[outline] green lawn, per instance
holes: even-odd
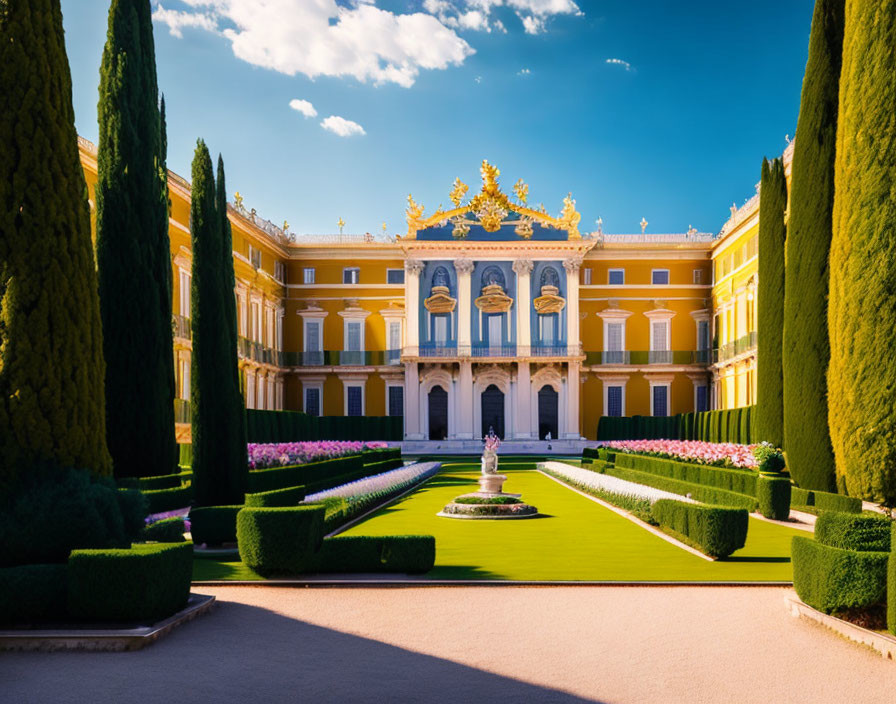
[[[437,517],[437,512],[459,494],[475,491],[479,465],[454,459],[445,462],[442,471],[414,493],[386,507],[342,535],[433,534],[436,538],[437,550],[436,567],[426,576],[435,579],[665,581],[791,581],[790,548],[791,537],[807,533],[751,518],[746,547],[724,561],[710,562],[674,546],[641,527],[533,470],[534,461],[501,460],[500,471],[509,477],[504,491],[522,494],[522,499],[537,506],[544,517],[519,520],[465,520]],[[207,559],[194,561],[194,579],[260,579],[241,562],[221,562]]]

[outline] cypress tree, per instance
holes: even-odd
[[[97,253],[106,368],[107,441],[117,476],[148,476],[173,472],[178,461],[173,418],[174,379],[171,321],[171,287],[167,184],[163,149],[164,129],[160,119],[150,0],[111,0],[107,39],[102,59],[100,84],[97,201]]]
[[[870,3],[850,0],[846,5],[835,166],[835,188],[832,243],[830,254],[830,292],[828,312],[830,359],[828,378],[829,427],[836,460],[837,481],[852,495],[893,506],[896,500],[896,358],[892,353],[896,332],[896,245],[896,80],[896,1]]]
[[[72,102],[71,76],[65,48],[60,0],[5,0],[0,3],[0,133],[5,141],[0,153],[0,393],[0,496],[4,496],[37,463],[88,469],[98,476],[111,474],[111,462],[105,443],[102,336],[86,186],[79,158]]]
[[[830,356],[827,327],[828,263],[832,232],[832,214],[834,198],[834,167],[839,84],[843,38],[844,0],[816,0],[793,155],[789,218],[785,251],[786,266],[783,349],[785,445],[789,472],[799,487],[827,491],[835,490],[834,458],[828,427],[826,374]]]
[[[243,502],[247,469],[244,448],[241,471],[237,471],[234,444],[232,381],[234,377],[231,362],[234,356],[229,348],[230,332],[226,309],[233,304],[233,288],[222,300],[222,290],[225,277],[222,273],[224,252],[221,216],[216,203],[217,197],[211,157],[204,142],[199,139],[192,166],[191,224],[192,260],[191,320],[192,324],[191,393],[193,462],[193,483],[195,504],[200,506],[238,504]]]
[[[787,188],[782,159],[778,158],[771,161],[763,160],[761,175],[759,221],[758,305],[757,334],[757,394],[756,425],[759,441],[768,441],[779,447],[783,445],[784,420],[783,415],[782,334],[784,310],[784,253],[786,230],[784,217],[787,201]]]

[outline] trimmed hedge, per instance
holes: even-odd
[[[154,622],[172,615],[185,606],[189,597],[192,573],[193,543],[170,544],[160,543],[134,546],[124,550],[74,550],[68,559],[68,611],[70,616],[79,620],[114,622]]]
[[[162,475],[150,477],[123,477],[115,479],[117,484],[120,488],[128,488],[137,489],[143,491],[177,488],[181,486],[182,482],[182,478],[180,473]]]
[[[661,499],[653,503],[652,515],[660,526],[683,537],[690,543],[709,556],[721,558],[728,556],[745,545],[748,527],[748,513],[745,509],[717,507],[689,503],[667,499]]]
[[[245,507],[282,507],[297,506],[305,497],[305,486],[297,486],[288,488],[256,493],[246,494],[245,499]]]
[[[241,561],[261,575],[298,574],[316,571],[323,538],[325,509],[321,506],[310,506],[265,508],[255,507],[243,508],[237,515],[237,539]]]
[[[418,574],[424,574],[433,568],[436,555],[436,544],[434,536],[424,535],[399,535],[395,536],[357,536],[328,538],[324,540],[320,558],[320,572],[380,572]]]
[[[191,536],[195,544],[219,545],[225,543],[236,542],[237,538],[236,524],[238,512],[242,509],[242,505],[195,507],[191,509],[189,516],[191,524]]]
[[[385,460],[373,463],[365,463],[364,468],[366,477],[382,473],[405,466],[401,459],[387,459]]]
[[[54,619],[63,619],[66,615],[67,585],[67,564],[37,564],[14,567],[0,568],[0,624],[27,624]]]
[[[179,466],[184,467],[191,467],[192,465],[193,454],[192,449],[192,444],[178,444],[179,452]]]
[[[891,548],[891,533],[892,521],[883,515],[877,516],[827,511],[817,517],[814,531],[815,539],[823,545],[857,551],[889,552]]]
[[[888,565],[887,588],[887,622],[889,631],[896,636],[896,549],[892,549],[896,544],[896,524],[892,525],[891,540],[891,550]]]
[[[166,543],[177,543],[185,541],[184,533],[185,529],[184,519],[179,517],[173,517],[166,519],[162,519],[144,527],[142,536],[144,541],[148,541]]]
[[[750,470],[731,469],[648,456],[622,453],[617,453],[615,462],[616,466],[654,474],[693,483],[751,496],[757,496],[758,473]]]
[[[850,513],[862,513],[862,499],[826,492],[809,490],[793,487],[791,501],[792,508],[818,514],[823,511],[832,511]]]
[[[190,483],[175,488],[141,491],[147,502],[147,514],[153,514],[189,507],[193,499],[193,489]]]
[[[305,485],[306,492],[310,493],[334,487],[365,475],[362,455],[351,456],[296,465],[266,469],[254,470],[249,472],[248,488],[251,493],[257,493]]]
[[[691,493],[691,498],[706,504],[742,508],[752,512],[758,508],[758,502],[755,497],[714,488],[669,478],[645,472],[611,466],[607,466],[604,473],[628,481],[652,487],[684,496]]]
[[[386,441],[401,441],[403,437],[403,416],[372,417],[368,416],[325,416],[317,417],[294,411],[273,411],[248,409],[246,413],[246,424],[248,441],[254,443],[293,442],[325,438],[331,440]]]
[[[596,440],[678,439],[683,440],[696,440],[708,442],[730,442],[744,444],[759,442],[753,431],[753,421],[754,405],[741,408],[689,413],[663,417],[639,416],[617,417],[603,416],[599,419]]]
[[[866,607],[879,603],[884,599],[887,583],[887,564],[890,553],[849,550],[828,546],[808,537],[796,536],[792,539],[793,586],[802,601],[816,609],[826,613],[845,609]]]
[[[392,448],[388,448],[372,450],[367,450],[362,453],[365,464],[394,459],[402,459],[401,448],[399,447],[394,447]]]
[[[782,521],[789,519],[791,498],[791,483],[789,479],[784,477],[768,477],[760,476],[757,481],[757,497],[759,504],[759,511],[766,518]]]

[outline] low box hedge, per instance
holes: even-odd
[[[340,485],[344,476],[365,476],[362,454],[352,456],[283,467],[249,471],[248,487],[249,493],[255,493],[299,486],[304,486],[309,493]]]
[[[688,503],[669,499],[661,499],[653,503],[652,515],[660,526],[683,537],[685,541],[712,557],[722,558],[745,546],[748,528],[748,513],[746,509],[738,508],[729,508]]]
[[[891,540],[891,550],[888,562],[887,591],[887,619],[888,629],[892,634],[896,635],[896,549],[892,549],[896,546],[896,524],[892,525]]]
[[[364,465],[365,475],[367,476],[371,476],[389,471],[402,467],[404,463],[400,458],[397,459],[393,458],[378,462],[366,464]]]
[[[617,453],[615,464],[620,467],[651,473],[670,478],[750,496],[757,496],[758,473],[748,469],[732,469],[655,457],[623,453]]]
[[[822,544],[847,550],[881,552],[889,552],[891,548],[891,528],[893,524],[885,515],[875,516],[871,515],[825,511],[816,520],[814,531],[815,539]]]
[[[767,518],[782,521],[789,519],[791,498],[791,483],[789,479],[784,477],[769,477],[760,475],[757,484],[757,497],[760,513]]]
[[[304,486],[293,487],[263,492],[246,494],[245,497],[245,506],[250,507],[280,507],[297,506],[305,497],[306,492]]]
[[[195,544],[217,545],[236,542],[237,538],[236,524],[238,512],[244,507],[241,505],[194,507],[190,512],[189,517],[191,525],[191,536]]]
[[[68,561],[68,610],[70,617],[79,620],[114,622],[155,622],[172,615],[184,607],[189,597],[192,573],[193,543],[169,544],[159,543],[134,546],[130,549],[90,550],[73,550]]]
[[[397,459],[401,460],[402,456],[400,447],[393,448],[388,448],[372,450],[365,450],[362,454],[365,464]]]
[[[324,540],[320,558],[319,571],[326,573],[333,572],[377,572],[423,574],[431,570],[434,566],[436,551],[435,537],[426,535],[399,535],[395,536],[354,536],[329,538]]]
[[[703,503],[708,504],[746,509],[751,512],[758,508],[758,502],[755,497],[673,479],[650,473],[627,469],[608,465],[603,473],[625,480],[649,486],[683,496],[690,494],[692,498]]]
[[[844,609],[867,607],[881,602],[885,596],[887,585],[887,564],[890,553],[847,550],[823,544],[809,537],[795,536],[792,540],[793,587],[802,601],[820,611],[830,613]]]
[[[237,514],[237,539],[241,561],[263,576],[301,574],[316,571],[324,532],[324,507],[315,505],[292,507],[245,507]]]
[[[862,499],[827,492],[801,489],[793,486],[791,501],[791,507],[797,510],[817,514],[823,511],[833,511],[858,514],[862,512]]]
[[[142,535],[143,540],[152,542],[173,543],[185,542],[185,528],[184,519],[179,517],[173,517],[156,521],[144,527]]]
[[[152,514],[170,511],[182,508],[190,507],[193,497],[193,489],[190,483],[175,488],[154,490],[140,490],[147,501],[147,513]]]
[[[24,625],[65,618],[67,610],[67,564],[37,564],[0,568],[0,624],[6,625],[19,624]]]

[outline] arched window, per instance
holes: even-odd
[[[555,268],[548,266],[543,269],[541,276],[541,281],[540,283],[541,287],[548,286],[552,286],[559,289],[559,276]]]
[[[447,269],[443,266],[439,266],[434,269],[432,280],[432,287],[444,287],[449,288],[450,284],[450,278]]]
[[[500,267],[494,266],[489,266],[484,269],[481,280],[483,288],[490,285],[496,284],[500,285],[502,289],[506,289],[505,277]]]

